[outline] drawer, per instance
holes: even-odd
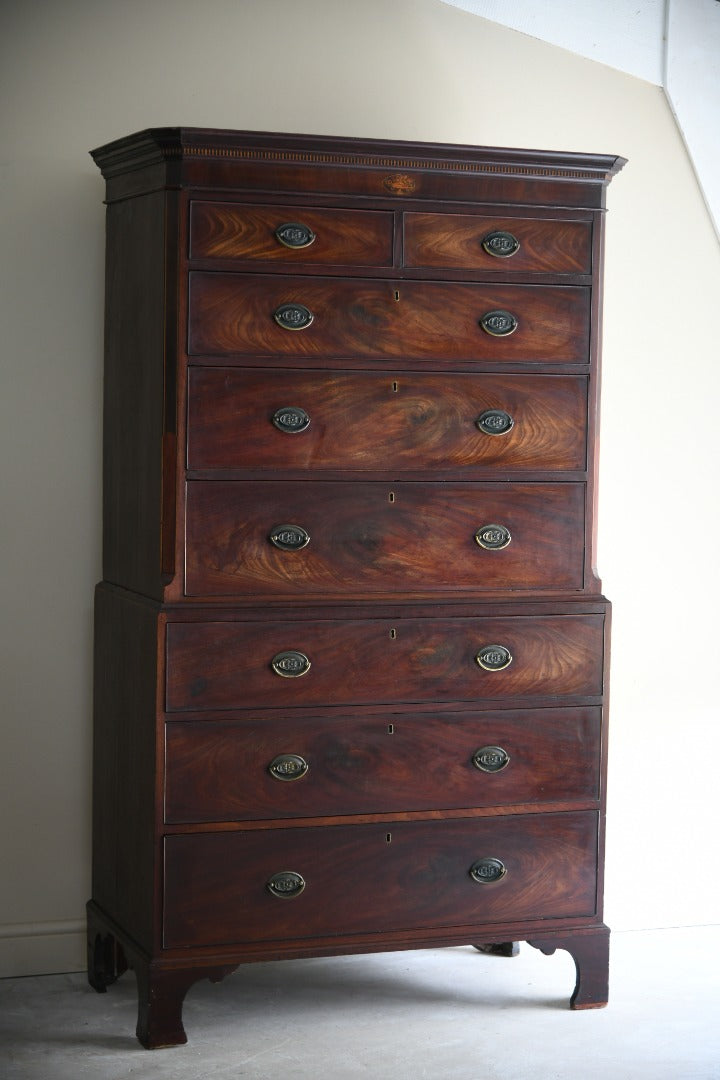
[[[336,620],[241,622],[169,622],[167,628],[167,710],[291,708],[295,706],[473,701],[521,698],[553,699],[558,695],[596,696],[602,693],[603,615],[555,615],[494,618]]]
[[[208,356],[238,354],[297,360],[304,365],[310,358],[345,359],[350,358],[538,363],[588,364],[590,292],[586,287],[371,281],[360,279],[338,279],[194,272],[190,274],[189,354]],[[508,312],[516,321],[517,329],[505,336],[483,330],[481,320],[495,312]],[[283,311],[292,329],[277,324]]]
[[[488,923],[593,916],[596,908],[597,817],[594,811],[481,819],[245,831],[165,837],[164,946],[179,947],[347,935],[439,927],[477,927]]]
[[[288,818],[546,803],[562,799],[598,799],[599,793],[601,709],[595,707],[416,716],[395,713],[384,716],[328,718],[324,716],[272,721],[185,721],[166,724],[166,822],[175,823]]]
[[[293,371],[285,369],[268,372],[228,367],[191,367],[189,373],[188,436],[188,466],[190,470],[231,469],[265,469],[319,473],[341,470],[357,473],[384,471],[405,475],[429,469],[468,473],[492,469],[519,471],[586,469],[587,381],[586,376],[394,373]]]
[[[503,274],[519,272],[577,274],[591,274],[591,223],[582,221],[464,215],[446,215],[419,213],[404,214],[404,265],[413,268],[448,269],[493,271]]]
[[[414,593],[451,595],[509,590],[581,590],[583,585],[585,484],[439,483],[379,483],[194,481],[187,484],[186,539],[186,593],[194,596],[341,597]]]
[[[275,205],[252,205],[196,201],[190,207],[190,257],[273,261],[300,264],[375,266],[393,265],[393,214],[386,212],[341,210]]]

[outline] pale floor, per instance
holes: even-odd
[[[5,1080],[81,1080],[85,1078],[281,1080],[361,1080],[703,1080],[720,1080],[720,927],[614,933],[611,957],[611,1003],[606,1009],[572,1012],[566,1006],[574,981],[574,964],[565,951],[547,957],[523,943],[517,959],[483,956],[470,947],[248,965],[220,984],[200,983],[189,991],[184,1010],[188,1046],[151,1052],[143,1050],[135,1040],[135,978],[128,972],[103,996],[91,990],[80,973],[0,981],[0,1076]]]

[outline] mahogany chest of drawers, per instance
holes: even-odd
[[[107,266],[104,443],[104,578],[97,591],[93,897],[88,906],[89,979],[101,992],[129,966],[139,981],[139,1040],[149,1048],[186,1041],[181,1018],[184,993],[197,978],[219,979],[244,961],[463,944],[506,953],[521,938],[548,952],[563,947],[576,959],[575,1009],[607,1001],[608,931],[601,920],[609,609],[593,565],[604,189],[623,159],[602,156],[190,129],[154,129],[111,143],[93,154],[107,181]]]

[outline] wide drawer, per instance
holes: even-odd
[[[314,264],[372,266],[392,265],[393,252],[393,215],[387,212],[342,210],[275,205],[253,205],[194,201],[190,210],[190,257],[275,261],[293,264]]]
[[[601,709],[595,707],[504,711],[417,716],[413,713],[329,718],[322,715],[291,720],[187,721],[166,724],[165,819],[171,823],[288,818],[546,803],[558,799],[598,799],[599,791]]]
[[[164,946],[177,947],[294,939],[437,927],[480,926],[485,923],[594,916],[596,906],[597,814],[590,812],[523,815],[502,818],[267,830],[165,837]]]
[[[587,287],[398,282],[195,272],[190,274],[189,353],[207,355],[241,354],[285,359],[334,358],[398,359],[538,363],[588,364],[590,293]],[[506,314],[516,321],[516,329],[503,337],[494,331],[507,325]],[[481,320],[491,317],[492,333],[482,329]]]
[[[339,469],[358,473],[389,470],[398,475],[439,468],[464,473],[487,470],[584,470],[586,463],[587,380],[585,376],[505,374],[414,374],[275,370],[270,372],[228,367],[190,367],[188,413],[188,469],[266,469],[320,473]]]
[[[484,270],[505,274],[521,272],[587,274],[591,273],[591,223],[582,221],[464,215],[449,215],[411,213],[404,215],[404,265],[412,268]]]
[[[188,595],[226,596],[329,597],[407,594],[446,594],[494,592],[506,590],[580,590],[583,585],[585,488],[583,484],[421,483],[375,483],[194,481],[187,484],[186,537],[186,591]]]
[[[560,695],[599,696],[603,690],[603,615],[554,615],[495,618],[333,620],[242,622],[169,622],[167,628],[167,710],[290,708],[300,706],[496,700],[515,697],[545,699]]]

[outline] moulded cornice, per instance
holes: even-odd
[[[606,184],[625,163],[625,159],[616,156],[413,142],[193,128],[156,128],[143,131],[110,143],[90,152],[106,179],[163,162],[194,158],[309,165],[400,169],[560,180]]]

